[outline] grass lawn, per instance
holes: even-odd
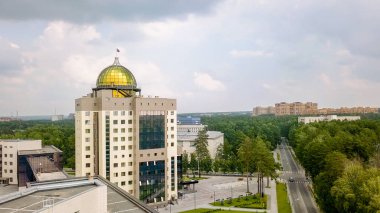
[[[200,209],[185,211],[181,213],[223,213],[227,212],[232,213],[248,213],[245,211],[240,211],[228,210],[214,209],[210,209],[200,208]]]
[[[290,204],[288,201],[287,189],[285,184],[283,183],[277,183],[276,186],[277,197],[278,213],[292,213]]]
[[[211,205],[216,206],[244,208],[262,209],[266,209],[267,197],[268,196],[264,195],[264,198],[261,198],[257,195],[251,195],[247,196],[243,196],[239,198],[228,199],[224,200],[218,201],[211,203]]]

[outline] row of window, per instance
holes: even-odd
[[[6,169],[4,169],[4,173],[8,173],[8,170]],[[13,170],[11,169],[10,168],[9,173],[13,173]]]
[[[113,142],[118,142],[119,140],[119,138],[117,137],[113,137]],[[120,141],[123,142],[127,141],[126,140],[126,137],[120,137]],[[85,140],[85,142],[90,142],[91,141],[89,137],[86,137]],[[128,141],[133,141],[133,137],[131,136],[129,136],[128,139]]]
[[[119,172],[121,173],[116,172],[114,173],[113,174],[114,177],[119,177],[119,173],[120,175],[121,176],[123,177],[126,176],[126,172]],[[133,172],[132,171],[128,171],[128,175],[131,176],[133,175]],[[132,185],[132,180],[131,183]]]
[[[114,163],[113,166],[113,168],[118,168],[119,167],[119,163]],[[91,168],[91,163],[86,163],[86,168]],[[125,162],[121,162],[123,163],[120,163],[120,167],[125,167],[126,163],[125,165]],[[128,166],[133,166],[133,162],[128,162]]]
[[[9,166],[10,164],[12,167],[13,163],[14,162],[9,162]],[[4,165],[7,165],[7,162],[5,160]]]
[[[149,153],[145,155],[148,157],[149,157],[152,155]],[[154,156],[157,156],[158,154],[159,153],[154,153]],[[140,157],[143,157],[144,155],[145,154],[140,154]],[[164,154],[164,152],[161,152],[162,157]]]
[[[132,116],[133,115],[133,111],[120,111],[120,115],[122,116],[128,115]],[[118,116],[119,115],[119,111],[113,111],[113,115],[116,116]],[[85,116],[90,116],[90,111],[86,111],[85,114]]]
[[[4,155],[0,154],[0,159],[2,156],[7,157],[8,157],[8,154],[2,154]],[[9,154],[9,158],[13,158],[13,154]]]

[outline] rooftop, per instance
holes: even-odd
[[[32,186],[21,192],[15,192],[0,196],[0,212],[8,213],[9,212],[18,212],[22,213],[39,211],[45,209],[43,205],[44,200],[48,199],[52,199],[54,203],[64,202],[71,198],[100,186],[107,186],[107,212],[129,212],[133,213],[148,212],[156,212],[155,210],[145,204],[144,204],[126,192],[103,178],[99,177],[94,177],[93,179],[81,178],[76,178],[64,180],[43,182],[39,183],[31,183]]]
[[[0,139],[0,142],[18,142],[33,141],[41,141],[39,140],[24,139]]]
[[[54,146],[52,145],[49,146],[45,146],[41,149],[32,150],[28,150],[18,151],[19,155],[28,155],[45,154],[50,154],[50,153],[52,154],[58,152],[63,152]]]
[[[184,141],[185,140],[191,141],[195,140],[198,136],[198,133],[194,132],[178,132],[177,136],[178,140]],[[216,131],[207,131],[208,139],[215,139],[223,136],[224,134],[222,132]]]

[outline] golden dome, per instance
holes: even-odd
[[[102,70],[98,77],[96,85],[98,89],[105,88],[105,89],[109,88],[124,89],[136,89],[137,85],[136,79],[135,78],[133,74],[126,68],[119,63],[118,57],[115,57],[115,59],[114,63],[110,66],[109,66]]]

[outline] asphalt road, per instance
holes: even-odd
[[[281,176],[282,179],[286,181],[288,185],[288,189],[289,199],[290,199],[295,213],[315,213],[319,212],[318,208],[315,203],[314,199],[308,187],[309,183],[305,176],[305,172],[301,165],[298,164],[293,158],[291,152],[291,147],[283,143],[279,147],[281,157],[281,161],[283,169],[283,173]],[[293,181],[288,181],[290,177]]]

